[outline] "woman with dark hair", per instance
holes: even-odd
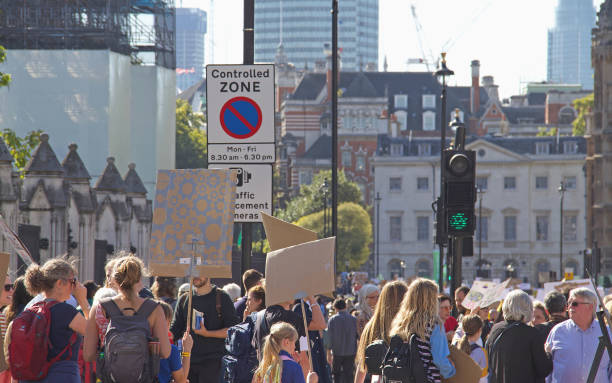
[[[163,301],[168,304],[174,309],[176,304],[176,297],[177,293],[176,282],[175,278],[169,277],[164,277],[156,276],[153,284],[151,288],[153,295],[155,298]]]
[[[26,305],[34,297],[29,294],[27,290],[24,282],[25,278],[22,276],[17,278],[13,284],[13,291],[11,303],[3,310],[5,314],[7,323],[9,323],[17,316],[22,312]]]
[[[252,313],[265,309],[265,289],[260,285],[256,285],[249,290],[247,295],[247,299],[246,306],[243,316],[243,321]]]

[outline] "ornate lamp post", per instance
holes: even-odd
[[[563,222],[564,216],[563,218],[564,202],[564,195],[567,189],[563,181],[561,181],[557,191],[560,193],[560,220],[559,218],[560,226],[560,230],[559,247],[560,245],[559,254],[560,264],[559,279],[562,279],[564,274],[563,271]]]

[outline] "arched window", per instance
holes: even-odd
[[[491,274],[492,264],[490,261],[486,260],[483,259],[483,260],[476,262],[477,272],[477,277],[484,278],[491,278]]]
[[[574,275],[575,277],[578,273],[579,269],[579,264],[576,260],[572,259],[568,259],[565,263],[565,269],[572,269]]]
[[[425,259],[418,260],[415,266],[416,275],[419,277],[427,278],[431,278],[432,276],[431,265],[430,261]]]
[[[393,280],[400,277],[402,273],[401,261],[397,259],[392,259],[388,264],[389,276],[390,280]]]
[[[518,261],[517,261],[513,259],[508,259],[503,262],[505,273],[505,277],[508,278],[516,278],[518,275],[518,269],[519,265]]]

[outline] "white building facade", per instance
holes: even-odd
[[[478,200],[475,208],[477,225],[473,243],[473,257],[463,257],[463,280],[468,283],[475,279],[480,264],[480,275],[486,278],[504,278],[514,276],[533,284],[544,281],[547,274],[560,271],[560,221],[561,213],[559,185],[563,180],[565,187],[563,209],[563,269],[572,269],[575,275],[583,275],[583,262],[581,252],[585,246],[585,179],[583,170],[586,147],[583,137],[522,137],[518,138],[483,137],[467,139],[467,148],[477,152],[477,184],[481,190],[482,206]],[[433,252],[438,249],[434,244],[432,201],[439,195],[439,139],[408,139],[379,136],[377,155],[374,160],[375,190],[380,197],[378,214],[379,228],[374,227],[375,247],[378,240],[380,274],[387,279],[396,275],[434,277]],[[479,227],[481,221],[482,225],[481,238]]]

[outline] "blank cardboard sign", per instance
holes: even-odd
[[[271,250],[277,250],[296,245],[317,240],[317,233],[315,232],[287,222],[261,212],[260,213],[262,217],[265,231]]]
[[[266,293],[266,302],[268,306],[316,294],[324,294],[334,290],[334,275],[333,258],[335,242],[335,236],[273,251],[267,254],[265,275]]]

